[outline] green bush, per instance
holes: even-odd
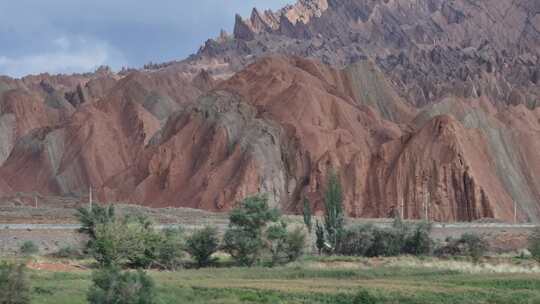
[[[409,254],[417,256],[424,255],[429,255],[432,251],[434,241],[430,238],[431,228],[431,224],[424,222],[414,226],[413,228],[407,229],[408,233],[405,238],[404,242],[403,253]]]
[[[172,228],[163,230],[163,236],[162,243],[158,246],[157,259],[156,263],[160,266],[165,269],[172,270],[177,270],[182,264],[182,259],[184,256],[184,234],[183,229],[179,228]]]
[[[366,255],[370,257],[387,256],[397,256],[401,254],[403,246],[404,240],[403,232],[395,228],[383,228],[379,229],[373,229],[373,243]]]
[[[81,258],[82,254],[80,250],[72,246],[68,245],[66,245],[58,250],[54,255],[57,258],[74,258],[72,259]]]
[[[369,225],[358,225],[344,230],[341,239],[339,243],[339,247],[337,253],[348,256],[365,256],[373,245],[374,243],[374,239],[373,226]]]
[[[219,243],[218,232],[216,228],[212,227],[206,227],[202,229],[195,232],[187,239],[186,244],[186,250],[196,261],[198,267],[205,267],[210,265],[215,261],[212,257],[213,254],[218,251],[219,247]]]
[[[260,236],[243,228],[231,227],[226,232],[223,238],[223,250],[229,254],[240,266],[252,266],[259,258],[260,252],[263,246],[263,242]]]
[[[20,253],[24,254],[25,255],[30,255],[37,254],[39,251],[39,247],[32,241],[25,241],[20,247]]]
[[[232,210],[229,217],[230,223],[223,239],[223,248],[225,252],[229,253],[234,260],[239,264],[243,266],[251,266],[259,259],[264,243],[262,237],[263,231],[270,222],[277,222],[280,216],[277,209],[273,209],[268,206],[268,200],[266,196],[259,195],[257,196],[249,197],[244,200],[239,207]]]
[[[96,271],[93,275],[93,284],[90,288],[87,295],[87,299],[90,304],[151,304],[156,303],[156,296],[155,285],[152,279],[142,271],[132,272],[127,271],[123,272],[117,267],[113,266]]]
[[[24,265],[17,265],[5,263],[0,263],[0,304],[26,304],[30,303],[30,289]]]
[[[354,303],[352,304],[375,304],[379,303],[378,299],[374,296],[370,294],[367,290],[360,290],[354,297],[352,302]]]
[[[530,234],[528,248],[531,253],[532,257],[537,261],[540,262],[540,228],[536,228],[531,235]]]
[[[126,217],[121,220],[116,220],[97,224],[94,230],[94,239],[88,243],[88,252],[103,266],[119,265],[125,263],[134,268],[146,268],[160,264],[160,254],[164,254],[162,246],[170,246],[164,234],[157,231],[151,222],[145,217]]]
[[[301,228],[298,227],[288,232],[285,241],[285,251],[287,258],[287,262],[292,262],[297,260],[303,255],[306,243],[306,235]]]
[[[461,236],[460,242],[465,245],[466,251],[465,253],[472,258],[474,262],[478,262],[480,258],[484,256],[488,248],[487,242],[480,236],[475,234],[470,233],[466,233]]]
[[[94,205],[91,209],[85,208],[79,208],[76,215],[81,225],[79,232],[86,234],[92,239],[95,239],[96,235],[95,236],[96,227],[99,225],[107,224],[115,221],[116,219],[114,206],[110,204],[107,208],[99,205]]]
[[[306,236],[301,228],[297,228],[291,231],[288,231],[287,226],[285,222],[283,222],[270,226],[265,233],[265,241],[271,257],[271,261],[270,262],[272,266],[291,262],[297,260],[303,253],[306,240]]]
[[[448,238],[445,244],[435,250],[434,254],[439,257],[443,256],[447,257],[452,256],[468,256],[472,258],[474,262],[478,262],[481,257],[485,254],[488,248],[487,242],[480,236],[475,234],[469,233],[465,233],[458,239]]]

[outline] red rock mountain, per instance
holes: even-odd
[[[347,213],[360,217],[388,217],[398,209],[408,218],[428,218],[440,221],[466,221],[488,218],[513,220],[515,206],[519,221],[540,222],[540,7],[536,1],[462,0],[301,0],[278,11],[254,12],[247,20],[237,16],[234,34],[208,40],[198,53],[185,60],[116,73],[104,68],[85,75],[31,76],[20,79],[0,78],[0,195],[10,195],[17,192],[38,192],[45,195],[85,196],[91,186],[101,201],[127,201],[156,207],[181,206],[225,212],[245,196],[259,192],[267,193],[273,205],[292,213],[300,211],[303,198],[307,196],[317,210],[322,210],[322,197],[328,172],[336,169],[343,185]]]

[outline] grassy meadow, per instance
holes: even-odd
[[[497,266],[493,263],[477,265],[464,261],[444,261],[431,258],[421,259],[408,257],[381,259],[317,257],[308,257],[287,266],[272,268],[225,268],[185,269],[174,272],[149,271],[158,286],[159,303],[222,304],[253,303],[330,303],[334,304],[347,303],[415,303],[498,304],[533,304],[540,303],[540,273],[537,265],[531,264],[523,265],[518,261],[505,262]],[[32,286],[32,304],[71,304],[86,303],[86,293],[91,283],[91,270],[81,269],[55,271],[34,269],[29,272]],[[370,294],[369,298],[357,296],[362,289]]]

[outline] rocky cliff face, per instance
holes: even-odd
[[[208,40],[198,53],[181,62],[160,65],[153,69],[115,74],[104,68],[93,74],[62,76],[38,75],[20,79],[0,78],[0,194],[37,191],[46,194],[83,196],[91,185],[101,201],[129,201],[156,207],[183,206],[225,212],[245,196],[258,192],[268,193],[271,203],[287,212],[300,212],[303,198],[308,197],[316,210],[321,211],[326,175],[332,168],[340,174],[348,214],[361,217],[387,217],[400,210],[407,218],[428,218],[441,221],[468,221],[484,218],[513,219],[516,205],[520,221],[540,221],[540,81],[540,7],[536,1],[454,0],[301,0],[276,12],[254,10],[248,19],[237,16],[234,34]]]

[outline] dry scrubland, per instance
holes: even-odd
[[[452,303],[527,304],[540,303],[540,265],[528,260],[510,259],[490,259],[475,265],[465,260],[442,260],[431,258],[420,259],[409,257],[374,259],[339,257],[307,257],[302,260],[284,267],[270,268],[215,268],[196,270],[186,269],[175,272],[148,272],[156,281],[160,303],[190,303],[194,304],[227,303],[370,303],[354,297],[361,290],[366,290],[377,303]],[[32,299],[34,304],[69,304],[86,303],[86,293],[91,283],[91,271],[85,261],[53,260],[39,259],[31,264]],[[227,263],[226,258],[222,258],[222,262]]]

